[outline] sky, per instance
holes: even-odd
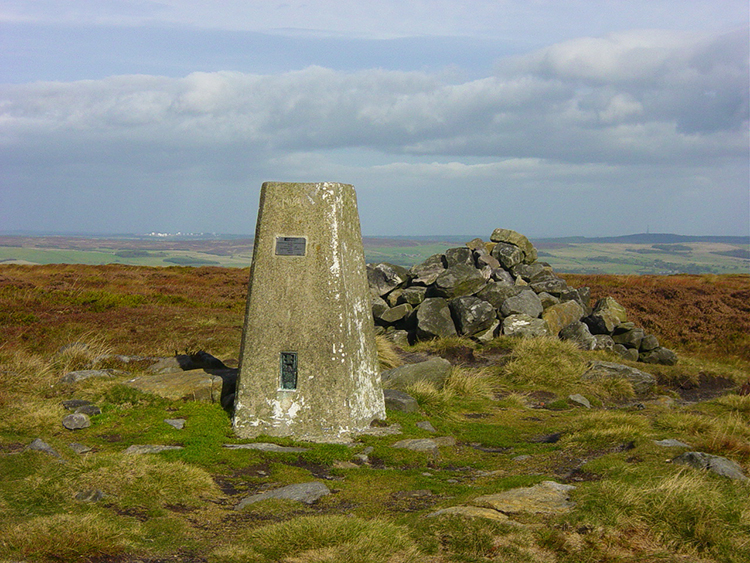
[[[530,237],[611,236],[648,232],[693,235],[750,235],[749,12],[746,0],[225,0],[0,0],[0,232],[98,233],[203,232],[253,234],[263,181],[341,182],[355,185],[364,236],[489,235],[495,227],[513,229]]]

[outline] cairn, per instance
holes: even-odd
[[[367,273],[372,299],[372,311],[378,333],[388,335],[397,342],[408,343],[442,337],[465,336],[484,343],[500,335],[524,337],[551,336],[573,341],[584,350],[608,349],[628,360],[671,365],[677,362],[676,353],[660,346],[657,338],[628,320],[626,309],[610,297],[599,299],[592,307],[589,287],[574,288],[554,272],[548,263],[537,260],[537,252],[527,237],[511,230],[495,228],[488,243],[478,238],[461,247],[448,249],[444,253],[434,255],[409,269],[388,263],[367,264]]]

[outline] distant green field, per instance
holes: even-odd
[[[680,273],[703,274],[725,274],[750,273],[750,246],[711,242],[694,242],[678,244],[590,243],[559,243],[544,241],[538,245],[539,259],[548,263],[557,271],[563,273],[640,274],[673,274]],[[214,242],[198,241],[186,241],[167,245],[149,241],[125,241],[119,249],[117,240],[99,241],[95,239],[56,239],[48,245],[28,238],[21,243],[7,237],[0,249],[0,263],[22,263],[45,264],[61,263],[80,264],[107,264],[111,263],[150,266],[198,266],[249,267],[252,257],[252,248],[249,243],[221,245]],[[395,238],[367,238],[365,242],[365,258],[368,263],[387,262],[407,267],[421,262],[430,256],[463,244],[457,240],[411,240]]]
[[[0,263],[17,262],[40,264],[58,264],[56,263],[97,265],[104,264],[120,264],[150,266],[202,266],[245,267],[249,266],[251,261],[251,255],[218,256],[211,254],[193,251],[167,251],[151,252],[146,255],[128,256],[123,256],[115,249],[106,249],[86,251],[67,249],[46,249],[11,247],[0,247]]]
[[[538,250],[539,260],[547,262],[557,271],[565,273],[624,274],[636,275],[647,274],[674,274],[678,273],[701,274],[725,274],[750,273],[750,260],[741,257],[748,247],[713,243],[695,243],[675,245],[616,243],[582,243],[578,244],[542,244]],[[400,247],[394,246],[366,248],[367,262],[387,262],[404,266],[411,266],[434,254],[443,252],[448,248],[460,245],[455,243],[433,243],[416,246]]]
[[[366,247],[365,252],[366,262],[371,263],[388,262],[394,264],[408,267],[422,262],[429,257],[435,254],[443,253],[447,249],[458,245],[455,243],[429,243],[424,245],[397,247],[392,246],[378,247]]]
[[[591,243],[566,245],[559,248],[539,248],[539,259],[548,262],[558,271],[570,273],[635,274],[673,274],[677,273],[700,274],[714,273],[719,274],[750,273],[750,260],[726,255],[726,253],[739,248],[724,244],[708,243],[692,243],[685,245],[671,245],[679,247],[687,247],[687,250],[671,250],[668,245],[645,245],[606,243]]]

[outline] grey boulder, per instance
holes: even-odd
[[[525,255],[521,249],[514,245],[502,242],[498,242],[491,251],[491,256],[497,259],[502,265],[505,270],[510,270],[515,266],[523,262]]]
[[[446,268],[444,260],[444,256],[439,253],[428,258],[420,264],[413,266],[410,271],[411,281],[412,285],[427,286],[433,284],[440,274],[444,272]]]
[[[466,336],[472,336],[481,332],[485,331],[493,325],[497,318],[496,312],[490,303],[474,296],[462,296],[451,301],[449,305],[459,334]]]
[[[419,411],[419,404],[415,399],[406,393],[395,389],[383,389],[384,399],[386,409],[407,413]]]
[[[671,365],[675,365],[678,361],[676,353],[668,348],[658,347],[652,350],[639,353],[639,360],[642,362],[652,364]]]
[[[371,288],[375,288],[380,296],[385,295],[396,288],[406,284],[409,279],[409,273],[407,269],[403,267],[386,263],[381,263],[373,266],[368,264],[367,271],[368,282]]]
[[[518,247],[522,250],[524,256],[523,263],[531,264],[537,260],[537,251],[527,237],[515,231],[508,229],[503,229],[499,228],[494,230],[490,237],[491,242],[512,244]]]
[[[62,423],[65,428],[69,430],[75,430],[87,428],[91,426],[91,421],[88,415],[81,413],[76,412],[76,413],[71,414],[64,417]]]
[[[597,361],[591,361],[588,366],[587,370],[581,376],[581,380],[594,380],[606,378],[623,379],[628,381],[637,395],[642,396],[652,393],[656,384],[655,378],[650,374],[628,366],[611,362]]]
[[[456,328],[451,313],[448,302],[445,299],[439,298],[427,298],[416,310],[416,316],[417,336],[421,339],[427,339],[439,337],[446,337],[457,336]]]
[[[409,386],[420,381],[424,381],[432,384],[438,388],[442,388],[445,382],[451,373],[452,367],[450,362],[442,358],[435,357],[422,362],[412,364],[408,364],[384,371],[381,374],[382,383],[384,387],[392,389],[404,389]]]
[[[693,468],[707,470],[721,476],[736,480],[746,481],[747,479],[739,465],[732,461],[726,458],[701,452],[694,452],[686,452],[673,459],[672,462],[683,465],[687,465]]]
[[[538,318],[544,310],[540,299],[534,291],[524,290],[505,300],[500,309],[502,316],[505,317],[522,314],[527,315],[532,318]]]
[[[594,350],[597,346],[597,340],[589,331],[587,325],[580,321],[575,321],[562,329],[559,334],[560,339],[572,341],[580,348],[584,350]]]
[[[516,314],[505,318],[502,323],[502,333],[507,336],[512,336],[529,338],[549,335],[546,323],[543,319],[536,319],[524,314]]]
[[[432,293],[438,297],[452,298],[475,293],[481,289],[485,284],[486,280],[479,270],[472,266],[467,264],[458,264],[443,271],[436,279],[432,288]]]
[[[324,496],[330,494],[330,490],[322,483],[318,481],[314,481],[306,483],[302,483],[290,485],[269,491],[248,496],[243,499],[236,505],[235,510],[240,510],[252,504],[270,499],[282,499],[300,502],[307,504],[312,504]]]

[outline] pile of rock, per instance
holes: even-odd
[[[676,354],[659,346],[657,339],[628,321],[625,309],[611,298],[603,298],[591,308],[589,287],[572,288],[544,262],[537,261],[537,251],[526,237],[512,230],[495,229],[488,243],[476,238],[465,245],[433,256],[409,269],[386,263],[366,266],[372,297],[373,316],[379,332],[388,334],[397,341],[406,342],[461,335],[485,342],[501,334],[516,336],[555,336],[574,341],[584,349],[611,349],[630,360],[669,364],[676,363]]]

